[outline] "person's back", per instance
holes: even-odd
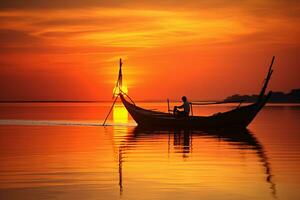
[[[183,107],[184,111],[187,115],[188,117],[190,110],[190,104],[187,100],[183,103]]]

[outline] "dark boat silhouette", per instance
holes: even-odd
[[[273,56],[265,81],[261,90],[257,101],[249,105],[241,106],[229,111],[221,113],[217,113],[210,116],[191,116],[178,118],[171,113],[160,112],[146,109],[140,107],[136,105],[132,99],[125,93],[121,90],[122,84],[122,63],[120,59],[120,64],[119,77],[116,86],[119,92],[116,96],[115,102],[119,95],[122,102],[132,117],[136,122],[138,126],[159,127],[173,127],[184,128],[207,129],[243,129],[247,127],[267,102],[271,95],[272,91],[269,91],[267,95],[265,95],[266,90],[273,71],[272,68],[274,60]],[[218,102],[221,103],[229,103],[227,102]]]

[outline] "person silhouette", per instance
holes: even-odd
[[[186,96],[182,96],[181,101],[182,99],[183,104],[180,106],[174,106],[174,111],[173,109],[174,116],[179,117],[187,117],[189,116],[190,108],[190,103],[188,101]],[[177,109],[183,109],[182,111]]]

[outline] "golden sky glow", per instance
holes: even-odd
[[[0,100],[105,100],[110,99],[118,71],[118,60],[121,56],[124,61],[123,73],[130,93],[134,98],[143,100],[172,98],[177,99],[183,94],[195,99],[210,99],[223,98],[234,93],[254,93],[258,91],[272,56],[277,56],[274,68],[275,72],[271,85],[271,89],[287,91],[300,86],[299,75],[299,61],[300,33],[299,22],[300,4],[296,1],[210,1],[206,2],[190,1],[186,3],[175,3],[171,1],[130,1],[130,3],[119,3],[115,1],[74,1],[70,4],[66,1],[32,1],[25,2],[19,1],[0,3],[0,42],[1,46],[0,63],[0,87],[2,92]]]

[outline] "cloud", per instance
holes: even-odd
[[[3,46],[24,46],[33,45],[38,43],[42,41],[37,37],[22,31],[11,30],[7,29],[0,29],[0,45]]]
[[[10,72],[12,77],[15,72],[22,68],[35,70],[39,69],[47,71],[71,71],[75,68],[79,71],[89,71],[88,79],[92,79],[100,85],[101,84],[114,81],[115,68],[119,57],[126,58],[126,75],[135,74],[127,79],[143,82],[145,78],[153,79],[155,76],[159,81],[163,73],[166,78],[175,66],[184,73],[187,68],[200,72],[197,63],[201,63],[201,73],[210,78],[201,77],[201,81],[206,79],[207,85],[217,72],[223,74],[222,69],[228,69],[235,73],[243,70],[240,66],[245,67],[244,61],[251,52],[255,58],[259,53],[261,58],[274,52],[282,52],[287,49],[294,52],[300,47],[298,36],[300,32],[299,23],[299,3],[295,1],[263,1],[259,0],[229,1],[214,0],[210,1],[147,1],[143,0],[135,1],[94,1],[90,0],[82,1],[77,0],[71,1],[39,1],[35,0],[21,1],[20,0],[1,2],[0,9],[0,66],[7,66],[5,70]],[[228,63],[224,64],[223,59],[227,59]],[[140,79],[142,72],[145,76]],[[254,60],[246,64],[251,65]]]

